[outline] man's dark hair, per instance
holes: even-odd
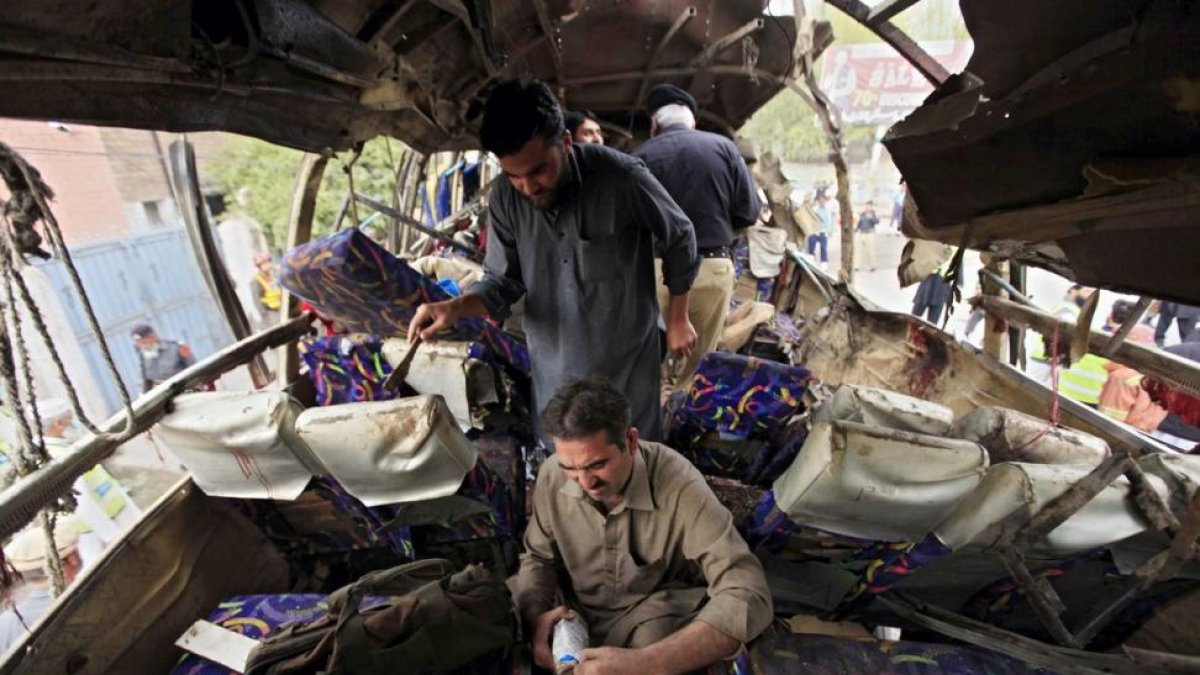
[[[588,110],[580,110],[578,111],[571,111],[566,114],[565,119],[565,129],[574,136],[578,129],[585,121],[590,120],[599,124],[598,118],[595,114]]]
[[[541,415],[542,426],[551,437],[564,440],[576,440],[589,437],[600,431],[606,431],[610,442],[625,451],[625,435],[630,425],[630,406],[626,397],[608,381],[597,378],[587,378],[570,382],[557,390]]]
[[[1110,316],[1112,321],[1117,324],[1124,324],[1132,313],[1135,304],[1126,300],[1116,300],[1113,305]]]
[[[491,92],[484,106],[481,134],[481,141],[484,148],[499,157],[509,156],[517,152],[532,139],[540,137],[549,142],[557,142],[564,134],[564,117],[558,101],[548,86],[541,81],[526,79],[515,79],[501,82]]]
[[[1068,290],[1068,293],[1077,292],[1083,289],[1085,287],[1081,284],[1072,284]]]

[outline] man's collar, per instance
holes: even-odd
[[[640,445],[635,451],[634,466],[625,495],[625,499],[620,508],[627,508],[645,511],[651,511],[655,509],[655,504],[652,491],[649,482],[648,470]],[[560,489],[561,493],[570,497],[578,499],[587,499],[587,495],[578,483],[568,479]]]
[[[677,123],[666,126],[660,131],[658,135],[665,135],[665,134],[683,131],[691,131],[695,129],[685,124]]]

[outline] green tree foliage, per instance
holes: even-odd
[[[229,138],[207,168],[209,174],[201,178],[214,181],[226,196],[226,202],[231,211],[238,208],[233,197],[242,187],[249,191],[245,212],[262,224],[269,247],[278,252],[285,243],[290,203],[302,157],[302,152],[255,139],[237,136]],[[406,147],[398,141],[381,137],[366,143],[360,157],[353,163],[353,177],[355,190],[385,203],[391,203],[395,186],[393,167],[399,169]],[[345,169],[354,156],[353,152],[341,152],[331,160],[326,170],[318,197],[313,224],[314,238],[331,233],[342,201],[348,193],[349,182]],[[364,220],[372,213],[368,208],[360,207],[359,216]],[[351,222],[348,214],[343,227]]]
[[[825,160],[828,154],[828,145],[815,114],[791,91],[784,89],[753,116],[741,130],[741,134],[755,139],[764,150],[770,150],[787,161],[817,162]],[[893,22],[919,42],[954,39],[970,39],[955,0],[926,0],[894,17]],[[879,43],[881,39],[867,28],[831,6],[823,4],[817,7],[817,16],[830,22],[835,38],[835,44]],[[843,131],[852,160],[869,155],[875,129],[868,126],[850,126]],[[819,59],[814,68],[821,72]]]

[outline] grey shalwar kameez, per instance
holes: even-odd
[[[599,145],[574,145],[569,152],[555,207],[539,211],[505,179],[498,181],[491,196],[484,279],[467,292],[480,298],[494,319],[504,320],[512,304],[525,294],[525,326],[531,358],[534,405],[538,415],[560,385],[578,377],[604,376],[628,396],[632,407],[633,423],[647,440],[661,440],[660,386],[662,350],[653,263],[656,241],[664,261],[664,280],[673,296],[688,292],[700,266],[692,224],[641,161]]]

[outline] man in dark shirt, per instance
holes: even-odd
[[[660,400],[661,343],[653,261],[655,250],[663,255],[665,277],[671,296],[666,311],[667,348],[673,353],[686,357],[697,339],[688,317],[688,294],[699,266],[691,222],[640,161],[600,145],[575,145],[564,127],[562,111],[548,86],[538,81],[510,80],[496,86],[484,107],[481,140],[484,147],[496,156],[507,179],[498,182],[490,197],[485,277],[456,299],[421,305],[410,324],[409,338],[430,340],[461,317],[487,315],[502,321],[513,303],[525,296],[525,328],[531,355],[534,405],[538,414],[561,384],[580,377],[603,376],[631,399],[634,422],[642,435],[662,439]]]
[[[682,388],[689,386],[700,357],[714,349],[721,336],[735,282],[732,250],[734,231],[755,224],[762,208],[751,175],[736,145],[724,136],[695,129],[696,102],[689,93],[673,85],[657,85],[647,95],[652,137],[634,152],[645,164],[693,222],[701,265],[689,302],[689,317],[697,332],[697,342],[689,357],[669,375],[673,385]],[[667,292],[660,287],[660,299]]]
[[[856,227],[855,248],[861,259],[868,264],[870,271],[874,271],[877,266],[875,248],[875,232],[879,223],[879,219],[874,209],[873,201],[866,201],[864,209],[860,214]]]
[[[143,324],[135,327],[131,332],[131,337],[138,350],[141,370],[143,393],[172,377],[195,363],[195,358],[189,346],[185,343],[160,338],[151,326]]]
[[[589,111],[571,111],[566,114],[565,119],[566,129],[570,134],[574,143],[579,144],[593,144],[604,145],[605,143],[601,127],[595,114]]]

